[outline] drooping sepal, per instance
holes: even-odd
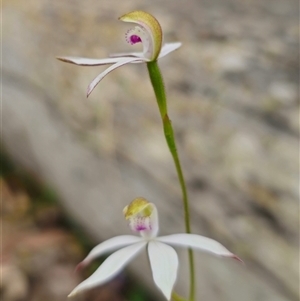
[[[165,244],[161,243],[157,241],[150,241],[148,245],[148,253],[151,267],[154,281],[155,283],[163,293],[167,300],[171,300],[171,294],[177,277],[178,263],[178,256],[173,248]]]

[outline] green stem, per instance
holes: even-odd
[[[174,133],[171,121],[168,116],[167,111],[167,104],[165,90],[162,76],[158,65],[156,61],[152,62],[148,62],[147,66],[149,74],[156,98],[163,124],[164,133],[166,140],[168,146],[173,158],[181,188],[182,192],[183,203],[184,211],[185,227],[186,233],[191,233],[190,219],[189,210],[189,204],[186,186],[181,166],[180,161],[177,150],[176,145]],[[190,290],[189,301],[195,301],[195,274],[194,265],[193,252],[190,248],[188,251],[190,272]]]

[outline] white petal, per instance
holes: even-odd
[[[167,300],[170,300],[172,291],[176,280],[178,267],[178,256],[173,248],[165,244],[161,243],[157,241],[150,241],[148,245],[148,251],[153,277],[155,283],[163,293]]]
[[[98,245],[92,249],[85,259],[78,265],[77,269],[82,268],[82,267],[87,265],[88,264],[94,259],[106,253],[125,246],[139,242],[141,239],[140,237],[129,235],[122,235],[124,236],[120,236],[114,237],[103,242]]]
[[[97,66],[110,64],[114,64],[120,61],[124,60],[124,58],[117,57],[113,58],[97,59],[86,58],[80,57],[57,57],[57,59],[62,61],[65,62],[83,66]]]
[[[94,287],[104,283],[110,280],[144,247],[147,243],[146,240],[138,243],[131,245],[117,251],[108,257],[102,264],[91,276],[81,283],[70,293],[68,297],[73,296],[80,292]]]
[[[176,50],[180,47],[181,47],[182,43],[181,42],[177,42],[175,43],[170,43],[164,44],[162,48],[158,57],[159,58],[161,58],[165,56],[171,52],[175,51]]]
[[[115,53],[108,55],[113,58],[129,57],[133,57],[142,58],[144,57],[143,52],[126,52],[122,53]]]
[[[87,96],[91,95],[90,94],[99,82],[108,74],[115,69],[122,66],[123,65],[134,62],[142,62],[145,60],[141,58],[119,58],[118,59],[119,61],[105,70],[105,71],[101,73],[92,81],[88,87],[87,92]]]
[[[175,235],[170,235],[156,238],[159,240],[159,241],[173,245],[189,247],[198,249],[215,254],[221,256],[231,257],[240,261],[241,261],[239,258],[228,250],[222,245],[218,242],[212,239],[203,236],[192,234],[173,234]]]

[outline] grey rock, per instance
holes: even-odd
[[[245,260],[247,266],[197,253],[198,299],[233,301],[242,300],[285,301],[298,299],[299,272],[296,268],[298,259],[299,166],[296,88],[299,82],[297,37],[295,29],[298,23],[297,3],[293,0],[242,1],[230,0],[198,1],[181,2],[155,1],[140,3],[136,1],[65,1],[55,2],[47,0],[25,2],[10,0],[3,3],[3,73],[2,137],[5,148],[13,158],[55,189],[69,214],[81,224],[96,243],[112,236],[129,233],[121,214],[122,208],[134,198],[141,195],[156,203],[160,213],[161,233],[165,234],[184,231],[180,193],[173,164],[165,144],[155,100],[143,65],[126,66],[109,75],[95,90],[88,101],[85,97],[86,86],[103,68],[83,68],[64,64],[53,59],[58,55],[77,55],[89,57],[105,57],[109,53],[131,48],[122,38],[128,26],[116,21],[120,15],[137,8],[146,10],[158,16],[166,28],[165,41],[182,40],[183,47],[160,62],[168,94],[170,114],[175,130],[190,194],[193,232],[217,239]],[[144,256],[133,262],[128,268],[155,293],[161,297],[155,288]],[[188,285],[186,252],[180,252],[181,264],[176,288],[185,294]],[[275,40],[278,47],[272,52],[270,47]]]

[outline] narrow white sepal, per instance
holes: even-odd
[[[124,235],[120,236],[114,237],[103,242],[94,247],[87,256],[80,264],[80,265],[84,265],[84,266],[88,264],[94,259],[106,253],[128,245],[136,243],[141,241],[142,239],[139,237],[131,235]]]
[[[124,58],[117,57],[111,58],[113,57],[101,59],[96,59],[80,57],[57,57],[57,59],[62,61],[65,62],[74,64],[82,66],[98,66],[110,64],[114,64],[120,61],[124,60]]]
[[[100,81],[107,75],[112,71],[126,64],[134,62],[142,62],[145,60],[141,58],[118,58],[118,62],[108,68],[103,72],[98,75],[90,84],[88,87],[87,92],[87,96],[91,95],[90,94]]]
[[[212,239],[202,236],[194,234],[188,234],[182,233],[184,234],[175,234],[156,238],[158,240],[165,243],[173,245],[189,247],[216,254],[216,255],[223,256],[231,257],[235,258],[239,260],[235,255],[228,250],[222,245],[218,242]]]
[[[167,43],[163,45],[159,55],[158,58],[161,58],[174,51],[181,47],[182,43],[180,42],[176,42],[172,43]]]
[[[154,281],[157,286],[162,292],[167,299],[167,300],[171,300],[171,294],[177,277],[178,263],[178,256],[173,248],[165,244],[161,243],[157,241],[150,241],[148,245],[148,252]]]
[[[72,297],[78,293],[83,291],[105,283],[113,278],[132,258],[137,255],[137,254],[147,243],[146,241],[142,241],[126,247],[115,252],[107,258],[95,272],[88,278],[81,283],[70,293],[68,297]]]

